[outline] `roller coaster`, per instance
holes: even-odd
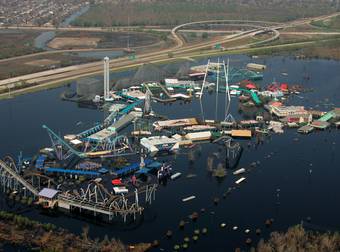
[[[71,160],[71,157],[75,156],[81,159],[86,158],[91,158],[104,155],[118,155],[128,150],[132,152],[132,149],[130,145],[127,137],[123,135],[116,136],[113,138],[107,138],[102,141],[95,141],[90,138],[86,138],[82,139],[84,144],[83,145],[84,147],[82,151],[76,149],[64,140],[54,132],[50,128],[43,124],[43,128],[46,129],[50,137],[55,156],[58,160]]]

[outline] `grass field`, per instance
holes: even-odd
[[[14,60],[6,62],[0,62],[0,79],[4,79],[26,74],[28,74],[49,69],[67,66],[76,64],[80,64],[88,62],[95,61],[95,59],[89,58],[79,57],[75,55],[52,54],[43,56],[45,55],[31,57],[29,58]]]
[[[336,8],[332,2],[325,0],[312,0],[306,1],[286,0],[282,1],[268,0],[255,0],[251,1],[241,0],[232,0],[228,1],[222,0],[189,0],[185,1],[179,0],[158,0],[154,1],[142,0],[118,0],[114,2],[110,1],[92,6],[89,11],[81,16],[73,22],[73,25],[80,26],[114,26],[127,25],[129,19],[130,25],[174,25],[192,21],[212,19],[229,19],[287,21],[303,17],[316,16],[336,11]]]
[[[340,28],[340,15],[335,17],[334,17],[328,20],[314,21],[311,22],[312,25],[317,27],[320,28],[324,29],[339,30]]]
[[[22,55],[38,52],[40,51],[39,49],[35,48],[33,44],[35,37],[36,37],[41,33],[39,32],[29,31],[4,30],[0,30],[0,59],[12,57]]]
[[[162,39],[161,35],[154,33],[155,34],[144,32],[129,32],[131,33],[114,31],[115,32],[61,32],[57,33],[55,40],[62,43],[58,43],[60,49],[85,48],[123,48],[127,47],[128,40],[130,47],[137,47],[150,45],[158,42]],[[53,44],[53,40],[50,42]],[[96,43],[90,43],[91,41]]]

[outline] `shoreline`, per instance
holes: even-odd
[[[120,240],[105,238],[98,243],[97,241],[90,238],[88,234],[90,229],[87,226],[83,227],[82,233],[80,236],[72,233],[64,229],[49,223],[42,223],[30,219],[30,218],[4,211],[0,211],[0,241],[5,245],[25,247],[29,249],[33,249],[38,248],[44,251],[87,251],[100,247],[99,251],[118,251],[122,252],[129,251],[143,252],[148,250],[152,247],[151,243],[143,243],[132,245],[124,245]]]
[[[252,48],[239,49],[222,51],[200,51],[196,53],[191,53],[178,57],[177,58],[175,54],[173,58],[160,59],[147,62],[153,64],[162,64],[170,62],[176,62],[188,58],[194,59],[198,59],[204,57],[224,55],[247,54],[251,53],[257,55],[272,55],[274,54],[279,55],[282,53],[291,53],[292,51],[296,51],[310,48],[319,44],[330,42],[338,40],[339,39],[325,39],[323,40],[318,40],[299,42],[290,43],[277,45],[268,45],[260,47]],[[60,87],[69,83],[70,82],[81,78],[99,75],[103,71],[99,70],[94,72],[86,73],[57,80],[35,85],[33,84],[27,87],[21,88],[4,93],[0,93],[0,100],[9,99],[17,97],[17,96],[55,88]],[[121,72],[133,69],[147,63],[142,62],[134,64],[118,67],[112,67],[109,72]],[[315,56],[310,58],[315,58],[322,59],[322,57],[317,57]],[[308,55],[304,55],[306,59],[309,58]],[[339,59],[336,58],[332,60],[338,61]]]

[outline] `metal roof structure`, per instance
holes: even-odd
[[[50,188],[44,188],[39,192],[38,196],[40,197],[44,197],[49,199],[53,199],[58,193],[58,191]]]

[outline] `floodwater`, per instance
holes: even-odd
[[[39,49],[48,50],[54,50],[47,46],[48,42],[52,40],[55,37],[56,33],[55,31],[47,31],[42,33],[34,39],[34,46]]]
[[[90,6],[88,5],[87,5],[83,7],[79,10],[75,12],[64,20],[60,25],[60,27],[66,27],[70,25],[71,23],[72,22],[77,18],[84,14],[89,10]]]
[[[34,46],[39,49],[48,50],[54,50],[47,46],[48,42],[49,42],[56,36],[56,32],[54,31],[48,31],[42,33],[34,39]],[[60,25],[60,27],[67,27],[73,21],[78,17],[85,13],[89,10],[89,6],[88,5],[83,7],[82,8],[65,19]]]
[[[248,141],[238,141],[245,147],[239,165],[248,169],[245,182],[235,189],[223,200],[222,194],[232,187],[237,179],[230,170],[225,178],[221,180],[214,178],[207,170],[207,157],[213,155],[215,159],[215,166],[225,161],[225,153],[216,145],[207,143],[174,156],[163,157],[172,164],[174,171],[182,172],[182,177],[158,188],[155,201],[147,207],[142,218],[136,224],[124,225],[116,223],[105,224],[79,216],[73,217],[64,215],[48,216],[33,210],[25,212],[26,215],[43,222],[50,222],[80,234],[83,225],[88,224],[92,237],[116,237],[127,243],[146,242],[160,240],[161,246],[153,251],[172,251],[174,244],[182,244],[185,236],[192,237],[195,229],[208,228],[208,235],[201,235],[197,243],[190,242],[188,251],[233,251],[237,246],[246,249],[245,240],[250,237],[255,245],[260,238],[268,238],[269,233],[275,230],[284,231],[289,227],[300,223],[310,216],[311,222],[307,227],[323,231],[327,230],[338,231],[340,206],[338,198],[340,191],[339,177],[340,157],[339,153],[340,131],[335,129],[304,135],[297,134],[295,129],[286,129],[284,134],[267,137],[263,144],[256,145],[254,139],[248,147]],[[104,119],[103,112],[80,107],[75,103],[62,102],[58,97],[65,87],[52,90],[24,95],[11,100],[0,101],[1,122],[0,127],[0,156],[7,154],[15,156],[22,150],[25,157],[35,154],[38,149],[49,144],[49,137],[40,125],[45,124],[59,134],[76,133],[91,126],[96,122]],[[263,86],[274,80],[291,84],[300,84],[314,91],[289,98],[288,103],[302,105],[326,111],[340,106],[340,62],[323,60],[296,60],[286,57],[267,57],[254,60],[246,56],[231,56],[232,67],[240,67],[252,61],[266,64],[268,69],[264,72],[264,80],[260,82]],[[224,94],[219,94],[218,112],[215,116],[215,94],[204,94],[202,105],[196,100],[189,104],[178,103],[170,105],[152,104],[155,111],[171,118],[177,118],[193,116],[208,119],[224,119]],[[241,118],[236,98],[231,103],[231,114],[236,118]],[[188,216],[195,211],[200,215],[196,222],[189,221]],[[274,218],[272,228],[266,228],[264,224],[265,220]],[[183,231],[178,229],[178,225],[181,219],[188,222]],[[165,239],[165,233],[169,229],[175,233],[172,239]],[[196,199],[183,203],[181,199],[195,194]],[[256,227],[262,230],[261,236],[256,236],[255,231]],[[213,202],[214,197],[219,197],[220,201],[216,206]],[[0,204],[2,208],[10,207],[3,200]],[[223,222],[228,224],[224,230],[218,226]],[[194,178],[185,178],[189,174],[197,174]],[[253,162],[257,162],[256,168],[249,165]],[[232,226],[239,226],[237,231],[232,230]],[[250,229],[250,234],[245,234],[244,229]],[[196,63],[205,63],[206,59]],[[191,163],[188,157],[194,157]],[[204,207],[205,213],[199,212]],[[283,72],[289,74],[284,77]]]

